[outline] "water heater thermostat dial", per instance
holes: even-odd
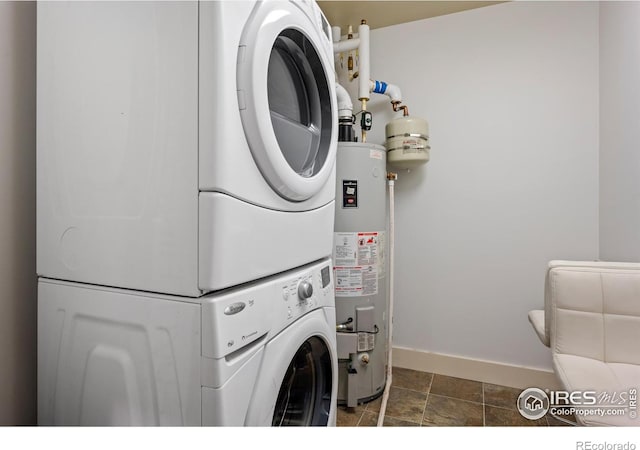
[[[305,280],[306,281],[301,281],[298,286],[298,295],[301,300],[306,300],[310,298],[313,294],[313,287],[311,283],[310,282]]]

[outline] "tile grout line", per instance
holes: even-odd
[[[429,384],[427,388],[427,396],[425,402],[425,406],[423,411],[422,418],[420,423],[420,427],[424,426],[426,411],[431,393],[431,389],[435,375],[436,374],[432,373],[431,376]]]
[[[518,412],[517,410],[511,409],[506,407],[493,405],[488,405],[484,404],[483,407],[483,414],[484,416],[485,407],[488,406],[492,408],[497,409],[504,411],[513,412]],[[550,426],[548,420],[547,416],[545,415],[544,417],[545,421],[547,424],[547,426]]]
[[[427,388],[425,402],[420,422],[419,426],[422,427],[424,423],[424,420],[428,403],[431,385],[433,378],[434,375],[432,373],[431,380],[428,387]]]
[[[486,405],[490,407],[499,409],[507,411],[518,412],[517,409],[512,409],[507,407],[494,405]]]
[[[423,410],[421,419],[420,423],[420,427],[422,427],[424,423],[426,411],[429,400],[429,392],[428,392],[425,400],[425,404]]]
[[[412,389],[409,387],[401,387],[396,385],[392,385],[393,388],[408,392],[425,395],[425,401],[420,421],[419,423],[414,422],[406,418],[391,416],[388,417],[397,420],[416,424],[418,426],[425,426],[426,409],[432,394],[443,398],[466,402],[471,404],[482,405],[482,426],[485,427],[487,422],[486,411],[487,406],[490,406],[505,411],[515,411],[509,407],[494,405],[487,405],[486,393],[486,383],[480,381],[482,392],[481,402],[451,396],[432,392],[433,384],[435,380],[436,373],[430,372],[429,382],[426,391]],[[367,411],[379,417],[380,411],[376,413],[367,409],[370,404],[365,405],[356,423],[356,426],[361,426],[364,416]],[[545,416],[546,425],[550,427],[549,418]]]
[[[364,415],[364,413],[366,409],[363,408],[363,410],[360,415],[359,419],[357,421],[355,426],[357,427],[361,425],[360,424]]]
[[[426,410],[426,405],[428,400],[429,390],[430,390],[434,375],[435,374],[431,373],[431,378],[426,392],[424,391],[416,390],[408,388],[401,387],[392,383],[391,387],[394,389],[397,389],[415,393],[418,394],[426,394],[425,400],[425,404],[420,421],[421,422],[415,422],[412,420],[408,420],[407,418],[392,416],[385,413],[385,419],[388,417],[401,421],[417,424],[420,428],[424,419],[424,415]],[[378,410],[378,416],[380,413]]]
[[[483,403],[482,401],[478,402],[479,401],[474,401],[456,397],[452,397],[447,395],[445,395],[438,393],[433,393],[433,395],[439,396],[444,398],[466,402],[478,405],[483,405]],[[428,393],[431,394],[431,392]]]
[[[485,384],[486,383],[482,382],[482,402],[483,422],[483,427],[486,427],[486,423],[485,410],[486,406],[485,401]]]
[[[430,382],[428,389],[425,391],[403,387],[395,385],[392,385],[392,387],[409,391],[423,394],[429,392],[431,385],[431,383]]]

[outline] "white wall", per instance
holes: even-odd
[[[542,307],[546,263],[552,259],[598,259],[598,4],[594,2],[512,2],[372,31],[372,77],[400,85],[411,114],[429,120],[432,150],[429,165],[410,173],[400,172],[397,188],[397,239],[395,345],[438,353],[545,369],[551,369],[549,350],[540,343],[527,321],[527,310]],[[375,123],[368,142],[383,142],[384,125],[392,116],[386,98],[379,98],[371,103]]]
[[[35,265],[35,77],[36,25],[35,2],[0,2],[0,425],[21,424],[35,424],[36,418],[36,288]]]
[[[598,257],[598,193],[601,201],[601,259],[640,259],[639,157],[633,146],[638,136],[640,62],[624,54],[638,55],[640,16],[637,3],[601,4],[600,38],[598,42],[598,3],[515,2],[372,31],[372,75],[400,85],[412,114],[431,121],[432,161],[419,171],[399,174],[398,191],[397,297],[395,325],[395,345],[448,354],[544,368],[550,368],[548,354],[527,324],[526,311],[541,306],[545,263],[552,258],[594,259]],[[35,423],[36,310],[35,257],[35,4],[0,2],[0,424]],[[372,101],[376,123],[369,140],[382,143],[384,123],[392,117],[385,99]],[[601,53],[601,183],[598,187],[598,43]]]
[[[639,149],[640,137],[640,2],[603,2],[600,7],[600,102],[601,106],[600,115],[600,256],[603,260],[626,261],[640,261],[640,153]]]

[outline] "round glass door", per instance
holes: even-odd
[[[312,177],[323,167],[328,155],[333,125],[331,111],[330,93],[321,61],[314,47],[305,35],[295,29],[286,29],[276,39],[270,54],[267,77],[269,110],[273,129],[282,154],[289,165],[301,177]]]
[[[337,114],[332,46],[329,39],[295,2],[259,2],[250,21],[246,24],[239,45],[237,72],[238,103],[244,130],[254,161],[270,187],[283,198],[292,201],[303,201],[312,197],[324,187],[333,171],[337,142]]]
[[[272,422],[272,426],[326,426],[328,422],[331,404],[332,372],[330,352],[323,340],[317,337],[311,337],[302,344],[289,364],[279,391]]]

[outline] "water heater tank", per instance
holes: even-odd
[[[336,169],[337,190],[333,255],[337,328],[338,372],[338,403],[352,407],[371,400],[382,394],[386,379],[386,314],[388,293],[386,271],[386,156],[384,147],[370,143],[338,142]]]
[[[430,149],[429,140],[429,130],[427,121],[423,119],[409,116],[404,116],[393,120],[386,125],[385,129],[387,156],[387,162],[396,169],[412,169],[429,161],[429,153]]]

